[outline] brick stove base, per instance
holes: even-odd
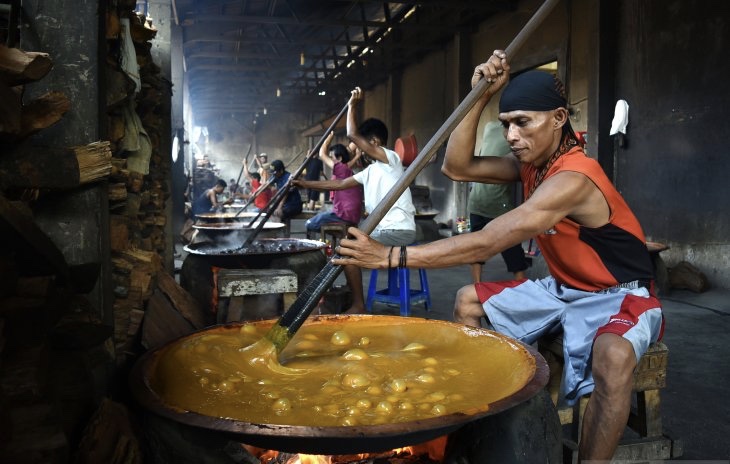
[[[352,460],[338,460],[341,456],[332,456],[331,464],[434,464],[454,464],[521,463],[562,464],[561,426],[557,414],[548,394],[543,390],[533,398],[501,413],[470,422],[448,436],[443,461],[435,461],[426,456],[375,456],[364,459],[355,456]],[[270,462],[283,463],[288,461],[261,461],[248,452],[234,436],[219,432],[185,425],[144,411],[143,429],[146,453],[151,463],[200,464],[266,464]]]

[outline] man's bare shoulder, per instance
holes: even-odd
[[[610,213],[607,202],[603,194],[596,184],[586,175],[580,172],[572,171],[562,171],[548,178],[535,191],[531,199],[541,209],[553,211],[557,216],[568,217],[579,224],[589,227],[598,227],[608,222]]]

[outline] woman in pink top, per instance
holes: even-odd
[[[362,215],[363,193],[361,185],[353,188],[333,191],[333,211],[322,212],[306,221],[306,228],[308,232],[318,231],[323,224],[337,222],[342,222],[352,225],[358,225]],[[347,148],[341,144],[336,144],[330,147],[333,136],[331,131],[320,148],[319,157],[323,163],[332,169],[332,180],[339,179],[347,179],[353,175],[352,167],[357,161],[359,153],[351,160]],[[324,190],[321,186],[319,181],[308,181],[299,179],[294,182],[296,186],[317,190]]]

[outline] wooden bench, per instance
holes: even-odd
[[[284,309],[289,308],[296,298],[297,290],[297,276],[292,270],[278,269],[219,269],[217,279],[218,298],[229,298],[228,304],[225,311],[218,311],[218,322],[222,323],[252,319],[246,315],[245,298],[254,295],[282,294]]]
[[[666,378],[668,350],[664,343],[658,342],[651,345],[639,361],[634,373],[632,408],[627,425],[627,430],[618,447],[613,459],[618,460],[658,460],[682,456],[682,440],[673,439],[665,434],[662,428],[660,390],[666,386]],[[558,413],[564,432],[563,436],[564,462],[576,463],[583,416],[589,399],[589,394],[580,398],[573,407],[559,407]],[[557,405],[563,365],[562,336],[538,341],[538,349],[545,358],[550,368],[550,378],[547,388],[553,401]]]

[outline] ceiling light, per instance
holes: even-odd
[[[279,87],[277,87],[276,90],[276,97],[280,97],[281,95],[281,91]]]
[[[304,52],[301,52],[300,55],[300,65],[303,66],[305,65],[305,57]]]
[[[263,109],[263,114],[266,115],[267,115],[267,109],[265,106]]]

